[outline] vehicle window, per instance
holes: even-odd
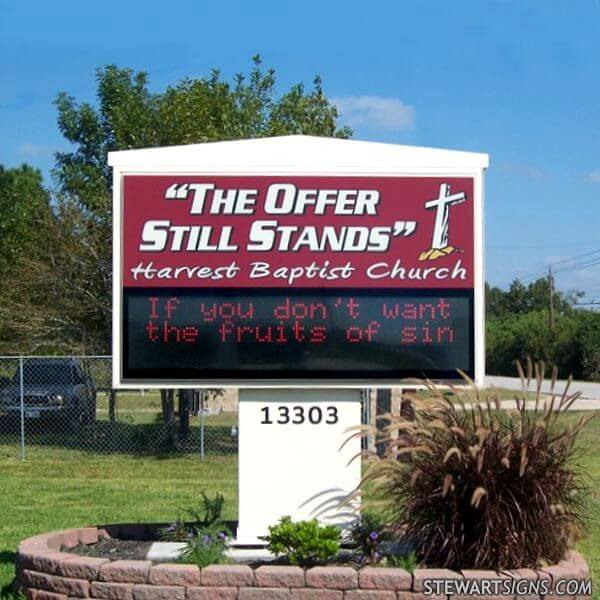
[[[74,367],[74,383],[79,384],[85,383],[85,376],[80,367]]]
[[[23,366],[23,376],[25,385],[62,384],[69,383],[73,383],[73,373],[72,369],[69,365],[48,363],[38,364],[29,364],[25,363]],[[19,383],[20,379],[20,373],[18,369],[13,377],[13,383]]]

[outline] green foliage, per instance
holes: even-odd
[[[187,521],[183,518],[179,518],[159,531],[159,536],[162,541],[169,542],[187,542],[193,534],[193,529]]]
[[[547,277],[543,277],[531,282],[526,286],[518,279],[513,280],[508,290],[504,291],[497,287],[486,286],[486,310],[488,318],[502,317],[520,315],[536,311],[548,310],[550,302],[550,292],[549,281]],[[571,292],[566,294],[555,290],[553,294],[553,305],[557,315],[569,315],[573,310],[573,304],[582,294],[576,291]]]
[[[385,529],[385,522],[378,514],[371,511],[365,510],[360,516],[351,526],[349,533],[351,541],[356,545],[358,554],[358,559],[360,563],[368,563],[372,564],[376,563],[380,560],[382,555],[380,549],[381,543],[389,539],[389,534]]]
[[[186,511],[188,519],[180,518],[159,532],[162,540],[169,541],[184,542],[192,540],[202,539],[205,535],[214,536],[219,533],[225,533],[231,535],[228,529],[222,522],[222,515],[224,504],[224,497],[220,492],[215,493],[214,497],[210,497],[202,490],[201,495],[200,508],[191,508]]]
[[[17,591],[13,591],[10,586],[5,586],[7,587],[0,590],[0,600],[27,600],[26,596],[22,593]]]
[[[293,522],[289,516],[283,516],[278,524],[269,527],[269,535],[263,538],[267,543],[267,549],[277,557],[283,557],[292,565],[308,566],[329,561],[335,558],[340,549],[340,540],[341,534],[339,528],[332,526],[321,526],[316,519],[305,521]]]
[[[44,229],[40,226],[50,213],[49,196],[43,185],[42,177],[40,171],[25,164],[18,168],[6,169],[0,165],[0,281],[4,280],[22,256],[32,252],[36,253],[43,249]]]
[[[207,527],[188,538],[185,548],[180,558],[180,562],[188,564],[194,564],[201,568],[213,564],[219,564],[228,562],[226,554],[230,533],[225,529],[216,525]]]
[[[14,576],[14,565],[12,556],[21,540],[39,533],[61,529],[77,523],[162,522],[170,515],[198,501],[198,481],[206,481],[206,492],[210,495],[219,490],[226,496],[224,519],[236,519],[237,457],[207,456],[203,462],[194,455],[172,457],[159,460],[152,457],[133,458],[129,455],[116,453],[103,455],[47,444],[47,438],[40,438],[40,444],[27,442],[27,461],[15,460],[16,450],[13,436],[5,436],[0,439],[0,469],[3,487],[11,492],[0,494],[0,512],[9,526],[0,527],[0,547],[4,552],[4,561],[0,561],[0,589],[8,588]],[[600,589],[600,499],[597,494],[592,500],[595,508],[586,537],[578,546],[578,550],[584,555],[593,572],[595,589]],[[596,490],[600,489],[600,452],[591,452],[582,457],[582,463]],[[578,443],[597,445],[600,441],[600,418],[590,423]],[[570,412],[560,421],[564,426],[575,425],[581,414]],[[130,402],[137,403],[140,398],[124,394],[122,408]],[[32,490],[35,490],[36,510],[31,510]],[[365,497],[362,502],[368,502],[371,498]]]
[[[217,492],[213,498],[209,497],[204,491],[201,492],[202,502],[202,509],[199,511],[191,509],[189,513],[200,526],[205,528],[221,522],[224,503],[224,496],[220,493]]]
[[[523,361],[528,357],[559,366],[558,376],[565,378],[572,374],[574,378],[596,381],[600,379],[600,314],[577,308],[575,304],[582,294],[576,291],[568,293],[554,292],[553,299],[555,312],[554,327],[550,326],[549,299],[549,283],[547,278],[541,278],[527,286],[515,279],[507,292],[494,287],[486,286],[487,320],[486,326],[487,374],[514,376],[515,359]]]
[[[231,82],[224,80],[216,68],[206,77],[184,79],[160,92],[150,93],[147,74],[112,65],[96,70],[98,104],[79,103],[71,96],[63,92],[56,99],[59,127],[65,138],[76,146],[75,151],[58,154],[55,175],[62,191],[76,197],[86,207],[98,214],[108,214],[110,210],[111,175],[107,162],[107,151],[116,150],[296,134],[348,137],[352,134],[349,128],[337,128],[338,111],[324,94],[320,78],[316,77],[312,89],[307,92],[302,84],[295,85],[278,97],[276,93],[276,75],[273,69],[263,70],[259,56],[255,56],[249,74],[237,74]]]
[[[217,69],[204,77],[184,79],[158,91],[151,91],[146,73],[110,65],[96,71],[97,95],[95,102],[81,102],[63,91],[57,96],[58,128],[73,147],[72,151],[57,153],[53,175],[56,183],[50,211],[48,196],[42,187],[39,173],[28,167],[12,170],[0,170],[0,273],[5,274],[18,252],[27,259],[14,268],[0,300],[0,351],[47,353],[106,353],[110,352],[112,259],[111,226],[111,171],[107,163],[107,152],[115,150],[261,137],[297,133],[325,136],[349,137],[350,129],[337,127],[337,110],[325,95],[319,77],[308,91],[301,83],[277,93],[275,71],[262,68],[260,58],[255,56],[248,73],[236,75],[231,82],[223,79]]]
[[[534,411],[527,408],[525,392],[515,400],[515,411],[500,411],[500,400],[494,390],[482,397],[478,389],[457,390],[450,399],[437,387],[428,384],[430,396],[409,395],[416,408],[415,420],[394,415],[378,442],[385,447],[384,457],[369,464],[365,478],[365,496],[371,488],[389,516],[393,531],[401,531],[417,552],[418,558],[429,567],[460,569],[501,569],[535,568],[542,564],[557,564],[585,530],[589,490],[577,465],[576,443],[581,432],[594,415],[582,416],[575,426],[566,428],[561,423],[567,411],[580,394],[558,394],[554,401],[537,396]],[[543,366],[536,366],[537,384],[541,385]],[[533,369],[530,362],[528,372],[522,375],[527,382]],[[364,435],[373,435],[376,431],[366,431]]]
[[[577,364],[580,365],[581,372],[581,376],[587,380],[600,381],[600,313],[585,311],[581,311],[578,317],[578,329],[575,335],[576,355]]]
[[[194,564],[200,567],[227,562],[226,552],[231,533],[227,526],[222,521],[222,513],[224,505],[224,496],[218,492],[211,498],[202,490],[200,508],[192,508],[187,510],[187,515],[191,518],[190,522],[181,517],[160,532],[160,538],[166,541],[185,542],[186,546],[180,558],[180,562]]]
[[[524,362],[528,356],[552,365],[560,365],[558,375],[565,378],[572,374],[575,379],[600,380],[600,313],[583,310],[574,310],[569,314],[556,319],[553,331],[549,328],[548,312],[543,310],[489,319],[486,326],[487,373],[515,376],[515,358]]]
[[[44,235],[35,241],[35,247],[24,252],[9,273],[0,300],[0,351],[43,354],[62,353],[66,354],[105,353],[110,349],[111,287],[111,231],[109,226],[69,197],[62,196],[54,198],[53,209],[37,221],[36,226]]]
[[[419,567],[419,563],[416,551],[413,551],[408,554],[399,556],[395,555],[387,555],[385,558],[385,566],[400,568],[410,573],[411,573]]]

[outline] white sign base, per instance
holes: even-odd
[[[265,544],[260,538],[268,533],[268,526],[276,524],[283,515],[290,515],[294,521],[316,518],[321,522],[345,527],[353,520],[359,507],[356,500],[350,507],[339,503],[357,488],[361,480],[360,438],[353,439],[339,450],[350,434],[346,430],[361,423],[361,390],[316,390],[257,389],[239,391],[239,522],[236,540],[237,545]]]

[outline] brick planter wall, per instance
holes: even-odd
[[[366,567],[358,571],[350,567],[317,567],[305,570],[288,566],[263,566],[255,569],[242,565],[214,565],[201,569],[193,565],[170,564],[154,564],[149,561],[110,560],[74,555],[67,550],[81,544],[92,544],[98,542],[99,532],[103,536],[109,535],[110,530],[90,527],[39,535],[23,541],[19,546],[17,560],[17,582],[30,600],[72,600],[84,598],[107,600],[419,600],[448,598],[443,595],[425,595],[427,581],[459,579],[496,580],[503,578],[538,581],[545,580],[551,585],[563,580],[589,580],[590,572],[584,559],[574,551],[558,565],[538,570],[522,570],[499,573],[491,571],[467,571],[455,572],[446,570],[420,569],[410,573],[401,569]],[[538,596],[503,596],[483,595],[484,598],[551,600],[555,598],[582,599],[590,596]],[[475,596],[453,596],[457,600],[466,600]],[[137,526],[141,532],[145,526]]]

